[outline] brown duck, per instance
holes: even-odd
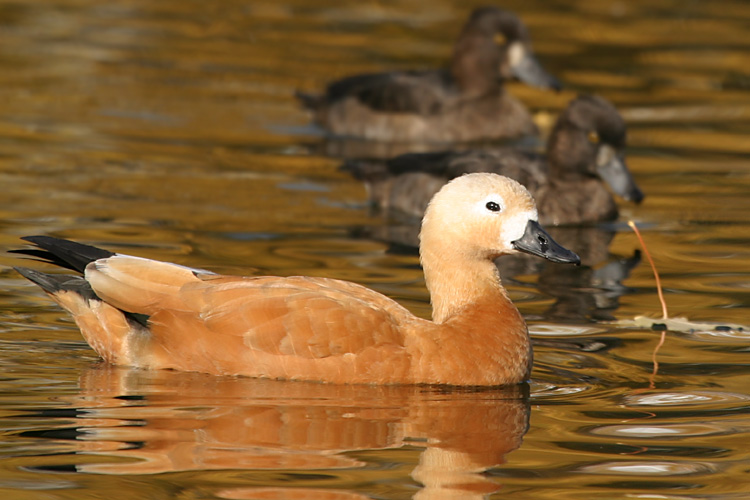
[[[503,87],[503,80],[514,78],[538,87],[560,89],[559,82],[543,70],[534,56],[527,29],[515,14],[495,7],[481,7],[473,12],[456,42],[452,58],[447,68],[421,71],[399,71],[351,76],[330,84],[323,95],[296,94],[314,113],[315,121],[334,135],[356,137],[377,141],[438,143],[514,137],[538,132],[529,113],[520,101],[508,94]]]
[[[536,199],[541,223],[547,224],[576,224],[617,219],[619,209],[605,184],[618,195],[627,200],[639,203],[645,198],[628,169],[625,161],[626,125],[614,106],[603,98],[595,96],[580,96],[572,101],[558,118],[548,141],[546,156],[512,148],[477,149],[468,151],[406,154],[387,161],[350,161],[343,166],[356,177],[366,182],[371,202],[383,209],[421,217],[430,198],[448,181],[463,174],[474,172],[491,172],[510,177],[525,185]]]

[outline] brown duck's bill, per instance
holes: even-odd
[[[575,253],[563,247],[553,240],[549,234],[543,229],[537,221],[529,220],[524,233],[521,238],[512,242],[513,247],[517,250],[545,258],[553,262],[562,263],[571,263],[577,265],[581,265],[580,257]]]
[[[510,69],[512,74],[519,80],[529,85],[542,88],[552,89],[559,92],[563,87],[559,80],[545,70],[530,50],[525,49],[517,60],[512,62]]]
[[[628,201],[639,203],[644,199],[644,194],[636,183],[624,160],[623,156],[613,151],[606,162],[598,162],[597,171],[599,175],[611,188],[617,195]],[[604,145],[602,149],[608,146]]]

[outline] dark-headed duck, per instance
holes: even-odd
[[[379,207],[415,216],[421,216],[429,200],[446,182],[465,173],[480,172],[493,172],[513,178],[527,187],[537,200],[541,222],[547,224],[574,224],[617,219],[618,209],[605,183],[618,195],[627,200],[639,203],[644,197],[628,169],[624,157],[626,137],[626,125],[614,106],[599,96],[580,96],[572,101],[559,117],[548,140],[546,156],[510,148],[500,148],[454,152],[421,153],[405,154],[387,161],[350,161],[343,167],[359,179],[366,182],[371,201]]]
[[[503,87],[503,80],[514,78],[538,87],[560,89],[560,83],[545,71],[534,57],[527,28],[515,14],[495,7],[480,7],[473,12],[456,42],[451,62],[447,68],[421,71],[399,71],[351,76],[331,83],[323,95],[297,94],[303,103],[314,112],[316,121],[334,135],[355,137],[379,141],[440,143],[514,137],[536,133],[536,128],[529,113],[520,101],[508,94]]]

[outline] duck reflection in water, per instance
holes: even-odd
[[[41,437],[67,440],[74,445],[68,466],[60,466],[59,455],[49,469],[65,468],[79,473],[133,475],[206,470],[260,470],[264,487],[245,486],[240,479],[222,486],[212,493],[224,498],[255,498],[254,493],[276,491],[283,499],[285,491],[295,499],[305,491],[320,499],[350,498],[344,491],[300,488],[288,489],[288,478],[268,475],[268,471],[329,471],[334,478],[337,470],[362,468],[361,479],[366,482],[369,469],[375,482],[382,475],[350,452],[366,450],[369,454],[412,446],[420,461],[410,475],[423,486],[414,498],[483,498],[501,486],[481,473],[504,462],[506,455],[520,446],[529,422],[528,384],[484,390],[421,386],[369,386],[320,384],[209,376],[195,373],[136,370],[103,364],[85,371],[80,378],[80,393],[70,398],[65,408],[39,410],[38,417],[74,416],[74,428],[70,426],[71,418],[61,418],[44,429],[22,433],[22,437]],[[247,481],[257,486],[258,477]]]
[[[447,68],[421,71],[399,71],[351,76],[330,84],[322,95],[297,94],[304,105],[313,111],[316,122],[334,135],[362,138],[375,141],[421,143],[449,143],[515,137],[538,133],[533,121],[523,104],[505,91],[502,81],[514,78],[538,87],[560,89],[559,82],[544,71],[534,56],[526,27],[515,14],[495,7],[480,7],[471,14],[456,43],[451,61]]]
[[[615,233],[613,228],[598,224],[615,220],[620,213],[610,190],[625,200],[639,204],[645,197],[627,167],[625,159],[626,124],[614,106],[601,97],[584,95],[572,100],[557,120],[548,141],[546,156],[516,148],[504,147],[471,150],[405,154],[389,160],[350,160],[342,167],[366,185],[370,203],[375,210],[387,216],[395,223],[360,231],[360,235],[391,243],[400,251],[418,246],[418,220],[431,196],[451,179],[472,172],[494,172],[516,179],[527,187],[537,200],[540,220],[543,224],[560,226],[550,228],[551,235],[565,247],[578,249],[584,266],[576,269],[556,269],[520,256],[504,259],[500,274],[506,279],[528,274],[540,274],[538,289],[555,297],[558,302],[543,316],[548,320],[576,322],[585,319],[612,319],[609,313],[617,308],[619,296],[628,290],[620,284],[640,261],[640,256],[610,258],[608,247]]]

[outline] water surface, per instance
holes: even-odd
[[[164,372],[151,373],[101,365],[65,313],[9,268],[18,258],[0,255],[0,394],[1,406],[0,491],[12,498],[217,498],[242,499],[477,498],[741,498],[747,496],[750,332],[704,326],[668,333],[656,354],[661,332],[626,324],[636,316],[660,317],[653,277],[625,220],[638,221],[661,272],[671,315],[719,325],[750,324],[750,7],[744,2],[625,2],[503,2],[528,22],[540,60],[569,87],[558,95],[513,84],[509,89],[532,109],[543,129],[577,92],[598,92],[615,103],[629,123],[629,166],[648,198],[639,207],[623,203],[620,221],[599,228],[558,229],[555,235],[578,243],[590,266],[579,269],[508,263],[506,285],[529,323],[537,346],[532,384],[505,390],[476,391],[429,388],[335,387]],[[111,249],[227,273],[331,276],[356,281],[394,297],[421,316],[429,317],[429,303],[415,253],[401,245],[396,224],[369,211],[363,186],[339,170],[341,146],[327,142],[292,96],[295,89],[317,90],[332,78],[356,72],[437,65],[444,61],[470,6],[458,1],[408,2],[176,2],[61,0],[0,2],[0,247],[17,249],[20,235],[51,234],[103,245]]]

